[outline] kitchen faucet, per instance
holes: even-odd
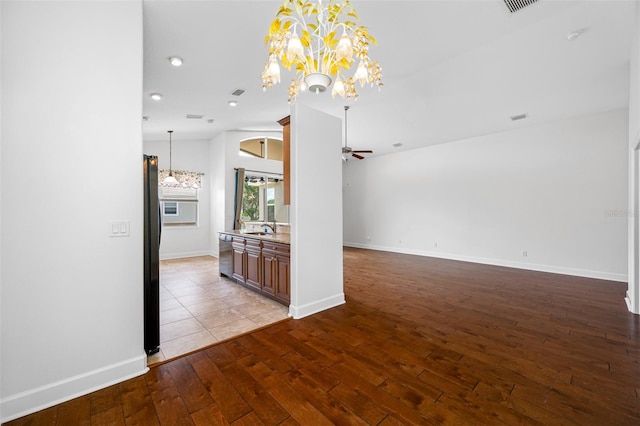
[[[276,234],[276,222],[274,221],[273,225],[268,223],[263,223],[262,225],[266,227],[269,227],[272,231],[272,233]]]

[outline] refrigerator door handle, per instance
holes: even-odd
[[[158,239],[158,247],[160,247],[161,241],[162,225],[163,227],[162,219],[163,221],[162,214],[162,206],[159,200],[158,203],[158,216],[159,222],[158,220],[159,225],[158,234],[159,238]]]

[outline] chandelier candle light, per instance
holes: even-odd
[[[265,41],[269,48],[269,57],[262,73],[263,91],[280,82],[280,64],[290,70],[294,68],[296,75],[288,90],[289,102],[295,102],[299,92],[308,89],[317,94],[324,91],[333,83],[332,96],[339,95],[343,98],[356,100],[358,96],[355,87],[356,80],[362,86],[366,83],[382,87],[382,71],[377,61],[372,61],[368,55],[369,46],[376,43],[375,38],[370,35],[367,28],[358,24],[358,15],[349,0],[285,0],[271,25]],[[344,75],[358,62],[355,73],[351,76]]]

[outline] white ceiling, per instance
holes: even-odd
[[[635,5],[635,1],[571,1],[543,0],[511,15],[502,0],[439,1],[351,0],[360,15],[360,23],[366,25],[379,42],[369,53],[383,68],[384,90],[366,87],[359,90],[360,98],[350,106],[348,125],[348,143],[355,149],[373,149],[377,155],[522,127],[562,118],[599,112],[628,106],[629,86],[629,60]],[[263,93],[260,76],[267,56],[264,38],[281,1],[144,0],[144,115],[149,117],[143,126],[145,140],[168,140],[167,129],[174,129],[173,140],[210,139],[221,132],[231,130],[280,130],[277,120],[289,114],[286,89],[292,75],[283,68],[281,84]],[[297,101],[342,118],[345,101],[326,93],[318,95],[303,93]],[[168,61],[169,56],[180,56],[184,61],[182,68],[171,67]],[[567,34],[576,30],[584,31],[575,41],[567,41]],[[528,119],[512,122],[509,116],[527,113]],[[159,103],[148,98],[153,91],[164,95]],[[185,119],[186,114],[204,114],[203,120]],[[231,91],[239,88],[247,91],[240,97],[231,96]],[[240,102],[236,108],[227,105],[233,98]],[[391,146],[398,142],[404,144],[400,149]]]

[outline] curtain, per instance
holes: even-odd
[[[205,173],[194,171],[176,170],[172,170],[174,176],[179,183],[178,185],[168,185],[163,183],[164,179],[169,175],[169,170],[163,169],[159,169],[159,186],[175,186],[187,188],[194,188],[198,189],[202,187],[202,177]]]
[[[234,205],[235,209],[234,220],[234,230],[241,230],[241,217],[243,196],[245,175],[245,168],[238,168],[236,171],[236,188]]]

